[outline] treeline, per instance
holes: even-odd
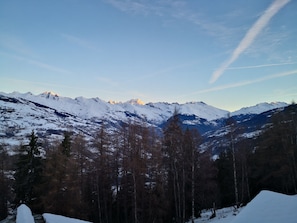
[[[226,141],[219,146],[222,152],[218,158],[214,160],[211,153],[212,148],[200,148],[204,140],[196,130],[183,129],[177,113],[172,117],[164,128],[162,134],[156,132],[154,128],[138,123],[123,124],[121,128],[111,133],[103,126],[92,140],[88,140],[82,136],[65,132],[63,140],[50,143],[37,137],[37,133],[31,132],[28,145],[20,145],[18,155],[8,156],[6,152],[8,148],[1,146],[0,155],[1,162],[0,179],[0,219],[7,217],[7,205],[25,203],[36,213],[48,212],[102,223],[113,222],[177,222],[181,223],[198,216],[202,209],[244,204],[254,197],[260,190],[266,189],[289,194],[297,194],[297,112],[296,105],[291,105],[271,118],[272,124],[268,125],[257,138],[240,140],[241,128],[231,117],[226,122]]]

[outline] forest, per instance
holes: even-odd
[[[183,129],[177,112],[173,115],[163,129],[161,134],[153,128],[142,123],[130,123],[122,124],[121,128],[111,132],[103,125],[93,140],[88,140],[81,135],[65,132],[62,140],[52,141],[38,137],[38,132],[33,131],[27,138],[28,144],[22,144],[17,147],[19,152],[15,155],[8,155],[9,146],[0,145],[0,220],[6,218],[8,208],[15,207],[22,203],[28,205],[34,213],[52,213],[100,223],[123,223],[152,222],[160,223],[171,222],[182,223],[197,217],[203,209],[213,208],[213,215],[216,208],[230,206],[238,207],[245,204],[258,194],[263,189],[289,194],[297,194],[297,106],[294,103],[271,117],[270,123],[265,126],[257,137],[240,139],[238,136],[242,130],[231,116],[226,122],[226,143],[219,145],[221,153],[214,159],[211,148],[200,148],[204,138],[195,129]]]

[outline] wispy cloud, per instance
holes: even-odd
[[[226,69],[231,70],[246,69],[250,69],[259,68],[266,67],[279,66],[290,65],[297,64],[297,62],[293,62],[289,63],[285,63],[269,64],[265,64],[257,65],[249,66],[233,67],[229,67]]]
[[[116,8],[122,11],[127,12],[139,13],[144,14],[148,14],[151,10],[152,6],[144,3],[144,2],[129,0],[107,0],[107,2]]]
[[[74,44],[81,46],[81,47],[93,50],[96,50],[96,46],[90,42],[81,38],[71,35],[63,33],[62,32],[61,36],[68,41]]]
[[[5,33],[1,33],[0,36],[0,46],[13,51],[16,53],[29,56],[34,56],[35,54],[35,53],[20,37]]]
[[[249,46],[253,43],[255,39],[264,28],[269,22],[272,17],[284,6],[288,3],[289,3],[290,0],[275,0],[268,8],[253,25],[248,31],[237,47],[235,49],[232,54],[230,58],[221,65],[212,75],[211,80],[210,78],[210,83],[214,83],[224,72]]]
[[[38,67],[40,67],[50,71],[66,74],[72,74],[72,72],[62,68],[55,66],[39,61],[19,56],[7,54],[7,53],[0,52],[0,54],[5,56],[8,57],[12,58],[16,60],[23,61],[29,64],[32,64]]]
[[[196,26],[206,34],[220,40],[225,45],[230,45],[231,40],[239,30],[244,29],[241,27],[229,27],[224,24],[221,19],[215,21],[210,19],[209,15],[202,12],[195,8],[194,10],[191,1],[176,0],[160,0],[156,1],[146,0],[106,0],[104,1],[121,11],[128,13],[143,15],[145,16],[149,15],[153,15],[163,17],[163,24],[170,24],[175,20],[182,20],[192,24]],[[232,17],[239,16],[238,12],[237,12],[231,16],[229,15],[224,16],[224,18],[228,17]],[[199,3],[200,2],[195,2],[195,4]]]
[[[56,72],[61,73],[67,74],[71,74],[73,73],[65,69],[51,65],[38,61],[29,59],[22,58],[20,59],[24,60],[29,63],[45,69],[47,69],[47,70]]]
[[[199,94],[213,92],[229,89],[234,88],[240,87],[253,84],[262,82],[273,79],[289,76],[297,74],[297,70],[291,70],[293,71],[284,72],[275,74],[252,80],[248,80],[236,83],[214,87],[198,91],[191,93],[194,94]]]
[[[119,83],[109,78],[105,77],[96,77],[96,80],[102,83],[107,84],[111,86],[115,87],[119,85]]]

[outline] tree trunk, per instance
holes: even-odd
[[[134,195],[134,222],[136,223],[138,222],[137,209],[137,194],[136,183],[135,172],[133,172],[133,179]]]
[[[191,204],[192,208],[191,206],[192,212],[192,222],[194,221],[195,215],[195,185],[194,178],[195,168],[194,159],[195,161],[194,156],[194,150],[192,147],[192,159],[191,176],[191,195],[192,199]]]
[[[236,166],[235,151],[234,144],[233,133],[231,133],[231,143],[232,151],[233,165],[233,169],[234,183],[234,187],[235,199],[235,203],[238,208],[238,195],[237,180]]]

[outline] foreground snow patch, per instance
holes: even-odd
[[[43,217],[46,223],[91,223],[86,221],[85,221],[72,218],[62,216],[58,215],[50,214],[46,213],[42,215],[44,216]]]
[[[24,204],[20,205],[17,209],[16,223],[35,223],[34,219],[32,215],[32,213],[29,207]]]
[[[194,222],[197,223],[230,223],[242,209],[241,207],[237,209],[236,209],[233,207],[225,207],[227,208],[217,209],[216,212],[216,217],[211,219],[210,218],[211,214],[212,216],[212,211],[210,210],[206,210],[202,211],[201,216],[201,217],[196,219]],[[191,221],[190,221],[187,223],[191,223]]]
[[[246,207],[230,222],[233,223],[290,223],[297,223],[297,196],[291,196],[273,192],[269,191],[261,191],[252,201],[248,203]]]

